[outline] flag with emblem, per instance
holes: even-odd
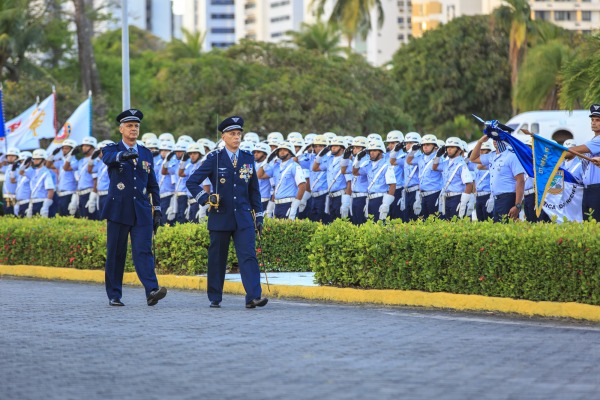
[[[3,96],[3,89],[0,83],[0,126],[2,126],[2,130],[0,132],[0,143],[3,143],[5,152],[7,151],[6,130],[4,121],[4,117]]]
[[[53,93],[35,107],[32,112],[14,131],[7,135],[8,147],[16,147],[22,150],[26,150],[35,149],[40,147],[40,139],[54,138],[55,134],[55,94]]]
[[[546,195],[549,191],[554,195],[563,193],[565,185],[565,171],[560,169],[567,151],[566,147],[537,135],[533,135],[533,170],[534,174],[535,208],[537,216],[540,216]]]
[[[51,153],[56,147],[61,147],[64,140],[69,139],[74,140],[77,144],[81,144],[82,140],[86,137],[91,136],[92,132],[92,100],[91,95],[81,103],[57,133],[55,138],[48,148],[47,151]]]
[[[4,122],[5,130],[7,137],[17,130],[23,123],[27,121],[37,106],[37,104],[34,104],[27,109],[16,117],[8,121]]]

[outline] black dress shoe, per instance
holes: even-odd
[[[125,304],[120,301],[122,300],[118,299],[112,299],[109,301],[109,305],[112,306],[125,306]]]
[[[215,301],[211,301],[210,306],[208,307],[213,308],[220,308],[221,306],[220,307],[220,302]]]
[[[249,308],[262,307],[266,305],[268,301],[268,298],[256,298],[247,303],[246,304],[246,308]]]
[[[164,287],[160,287],[159,289],[154,289],[156,290],[151,291],[147,298],[147,302],[148,306],[153,306],[157,304],[159,300],[163,299],[166,295],[168,290]]]

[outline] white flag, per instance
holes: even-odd
[[[61,146],[65,139],[69,139],[74,140],[79,145],[85,137],[91,136],[92,130],[92,104],[91,97],[89,97],[84,101],[78,107],[68,119],[60,130],[56,134],[54,141],[50,145],[46,151],[51,152],[57,147]]]
[[[543,207],[543,209],[551,219],[556,215],[556,223],[562,223],[565,219],[568,221],[573,221],[582,222],[582,209],[583,187],[582,185],[574,184],[569,182],[563,181],[562,184],[562,188],[560,188],[561,185],[553,185],[547,193]]]
[[[33,104],[32,106],[16,117],[6,122],[5,123],[5,128],[6,136],[9,136],[16,130],[26,121],[27,121],[33,112],[36,108],[37,104]]]
[[[55,95],[51,94],[35,108],[29,117],[13,132],[7,136],[8,147],[16,147],[22,150],[28,150],[40,148],[39,140],[46,138],[55,138]]]

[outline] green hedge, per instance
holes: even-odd
[[[106,222],[77,219],[70,217],[19,219],[12,217],[2,217],[0,221],[0,239],[4,243],[0,250],[0,264],[14,265],[19,264],[77,268],[82,269],[100,269],[104,267],[106,250]],[[206,273],[209,238],[209,233],[205,224],[183,224],[172,227],[161,227],[155,239],[157,266],[159,273],[191,275]],[[268,271],[310,271],[308,260],[310,239],[319,224],[308,221],[297,221],[292,225],[292,221],[266,220],[259,261],[264,261]],[[229,249],[228,265],[237,264],[233,243]],[[126,271],[134,271],[129,250],[126,263]]]
[[[486,222],[474,223],[464,220],[450,222],[431,219],[424,222],[375,224],[371,222],[356,228],[340,220],[316,230],[312,243],[311,263],[316,279],[320,284],[350,287],[414,290],[455,293],[565,302],[571,301],[600,305],[600,230],[596,222],[552,224],[531,224],[524,222],[497,224]]]

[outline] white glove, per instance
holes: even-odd
[[[266,210],[266,214],[268,218],[273,218],[274,216],[275,202],[273,201],[269,201]]]
[[[469,201],[467,205],[466,216],[471,217],[475,209],[476,203],[476,197],[473,193],[469,195],[470,197]]]
[[[26,211],[26,217],[28,218],[32,218],[33,214],[33,208],[31,203],[30,202],[29,206]]]
[[[406,190],[403,190],[401,198],[399,202],[400,210],[403,211],[406,209]]]
[[[53,200],[51,199],[45,199],[43,202],[43,203],[42,207],[40,211],[40,215],[45,218],[47,218],[49,215],[49,209],[52,204],[53,204]]]
[[[394,200],[394,196],[389,194],[384,194],[383,198],[382,203],[379,208],[379,220],[383,220],[388,216],[390,207]]]
[[[352,167],[357,169],[359,168],[360,160],[359,161],[358,157],[355,157],[353,161]]]
[[[463,218],[465,215],[470,198],[471,195],[466,193],[462,193],[459,205],[457,206],[457,210],[459,218]]]
[[[73,194],[71,198],[71,200],[68,206],[68,210],[70,215],[75,215],[78,209],[79,203],[79,197],[77,194]]]
[[[98,199],[98,194],[94,192],[90,192],[90,195],[88,200],[85,206],[85,208],[87,208],[90,213],[94,213],[96,211]]]
[[[413,211],[416,216],[420,215],[422,210],[421,200],[421,196],[420,193],[417,192],[416,196],[415,197],[415,202],[413,205]]]
[[[342,197],[341,202],[341,206],[340,210],[341,218],[347,218],[349,214],[351,208],[351,204],[352,198],[350,195],[344,194],[340,197]]]
[[[173,195],[170,201],[169,207],[167,209],[166,213],[167,219],[168,221],[172,221],[176,218],[177,210],[177,196]]]
[[[197,218],[198,222],[202,222],[205,218],[206,217],[206,213],[208,206],[204,205],[206,206],[200,206],[198,211],[196,215],[196,220]]]
[[[300,205],[301,200],[295,199],[292,202],[290,209],[288,211],[287,215],[288,219],[293,220],[295,220],[298,209]]]
[[[487,213],[493,213],[494,207],[494,196],[490,194],[490,196],[488,200],[486,202],[486,209]]]
[[[191,206],[189,203],[184,213],[185,219],[189,221],[190,221],[190,218]]]
[[[303,212],[305,210],[307,203],[308,199],[312,198],[311,197],[311,193],[307,191],[305,191],[302,199],[300,202],[299,209],[298,207],[299,212]]]
[[[20,206],[20,204],[15,204],[14,207],[13,212],[15,216],[19,216]]]

